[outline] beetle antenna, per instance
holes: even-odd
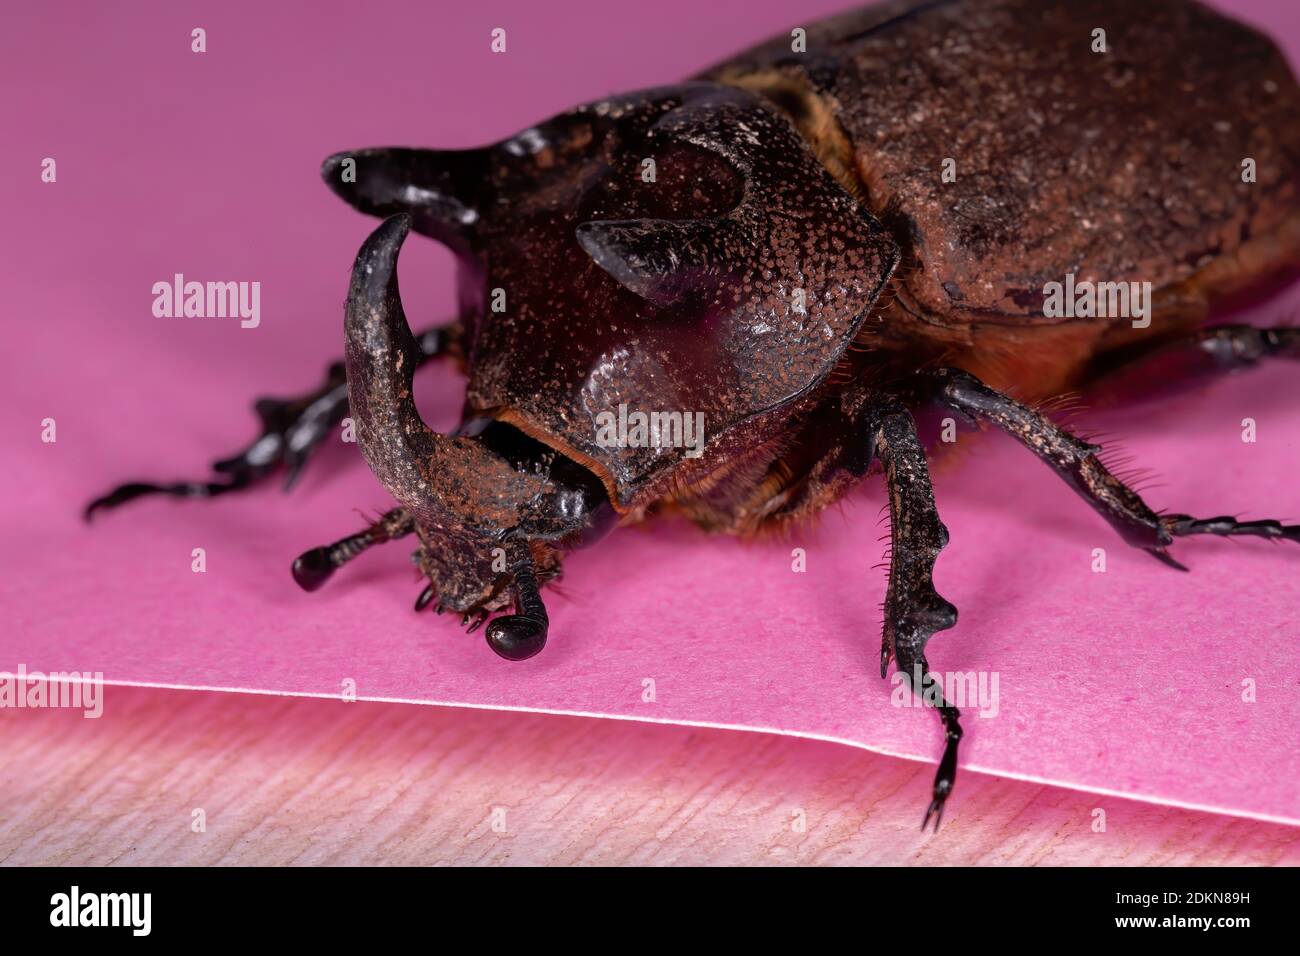
[[[508,555],[515,593],[515,614],[497,618],[488,627],[485,633],[487,642],[494,652],[506,659],[516,661],[525,660],[540,652],[545,645],[549,626],[549,618],[540,594],[534,561],[527,541],[517,537],[508,544]]]
[[[305,552],[293,561],[291,570],[295,580],[303,590],[310,592],[318,590],[338,568],[372,546],[410,534],[414,529],[414,520],[404,508],[397,508],[386,513],[365,530],[341,539],[329,545],[315,548]]]

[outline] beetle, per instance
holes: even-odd
[[[217,462],[211,480],[125,484],[88,505],[86,516],[145,494],[208,498],[252,486],[283,465],[291,486],[312,451],[349,414],[366,461],[398,505],[366,529],[297,558],[292,576],[309,591],[371,545],[415,534],[415,562],[427,583],[415,606],[457,612],[472,631],[487,620],[486,641],[504,659],[523,660],[542,650],[549,628],[541,588],[559,576],[564,553],[596,542],[613,527],[676,511],[708,530],[743,536],[801,521],[839,500],[877,464],[887,485],[891,543],[879,671],[894,663],[936,707],[946,741],[922,827],[939,822],[956,773],[961,714],[941,695],[924,652],[932,635],[957,623],[957,609],[934,589],[932,569],[949,536],[937,513],[916,412],[933,407],[1007,431],[1054,470],[1131,544],[1180,569],[1168,549],[1175,538],[1204,533],[1300,541],[1300,525],[1157,512],[1107,466],[1103,449],[1052,422],[1041,403],[1124,370],[1196,365],[1227,372],[1271,357],[1300,358],[1300,330],[1206,323],[1229,305],[1276,289],[1300,263],[1300,91],[1284,58],[1266,36],[1194,2],[900,0],[835,17],[754,48],[678,85],[643,90],[580,106],[498,143],[467,150],[383,148],[342,152],[324,161],[325,182],[358,210],[384,219],[358,252],[345,305],[345,361],[332,365],[321,388],[295,399],[257,402],[263,432],[243,453]],[[394,266],[410,230],[443,243],[457,255],[459,312],[452,323],[414,334],[403,312]],[[412,402],[413,372],[435,356],[455,359],[468,380],[461,425],[447,436],[428,429]],[[1142,319],[1095,302],[1063,315],[1049,305],[1053,283],[1111,283],[1150,283]],[[608,423],[659,414],[673,438],[674,412],[703,417],[705,443],[693,453],[679,441],[608,440]]]

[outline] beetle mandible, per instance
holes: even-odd
[[[502,657],[520,661],[542,650],[549,624],[540,589],[559,575],[564,552],[670,508],[710,530],[742,535],[808,518],[843,497],[878,461],[888,488],[892,543],[880,657],[933,693],[926,642],[957,622],[957,609],[934,590],[932,569],[949,536],[939,517],[913,412],[926,405],[1006,430],[1065,480],[1131,544],[1178,568],[1168,549],[1175,537],[1208,533],[1300,541],[1300,525],[1156,512],[1105,465],[1101,449],[1051,422],[1037,403],[1140,363],[1177,359],[1230,371],[1272,356],[1300,359],[1300,330],[1205,324],[1225,304],[1276,286],[1300,263],[1300,90],[1282,55],[1264,35],[1189,1],[898,0],[813,24],[797,51],[785,34],[682,83],[613,97],[561,114],[502,142],[471,150],[361,149],[330,156],[322,171],[328,186],[361,211],[384,218],[357,255],[345,308],[345,355],[318,390],[294,400],[257,402],[263,433],[207,481],[125,484],[87,506],[87,515],[147,493],[206,498],[251,486],[284,465],[291,485],[313,449],[349,414],[366,460],[398,505],[367,529],[297,558],[292,575],[309,591],[370,545],[415,534],[415,562],[428,583],[415,605],[460,613],[472,630],[506,607],[486,628],[487,643]],[[394,264],[410,229],[450,246],[459,260],[459,313],[452,323],[413,335],[402,309]],[[412,403],[412,374],[433,357],[453,357],[468,377],[462,424],[449,436],[430,431]],[[936,707],[946,741],[923,824],[940,821],[956,772],[961,715],[940,693]],[[676,410],[685,416],[658,419],[674,441],[632,440],[620,431],[633,416]],[[1078,282],[1109,289],[1086,309],[1057,309],[1052,290]],[[702,444],[687,448],[676,432],[703,416]],[[1130,283],[1149,283],[1150,297],[1113,308]],[[1105,27],[1105,53],[1091,49],[1096,27]],[[617,441],[601,433],[619,415]]]

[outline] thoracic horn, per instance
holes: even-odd
[[[900,252],[891,234],[830,174],[788,120],[751,91],[701,84],[683,88],[681,104],[660,116],[646,134],[647,150],[674,145],[710,154],[731,168],[737,199],[731,209],[699,218],[594,220],[576,226],[576,240],[596,264],[627,289],[663,307],[689,295],[715,295],[721,287],[781,299],[793,285],[827,302],[845,291],[868,309],[896,267]]]
[[[731,260],[748,253],[752,246],[728,220],[710,219],[680,220],[640,219],[636,220],[597,220],[579,224],[575,232],[578,243],[594,262],[629,290],[658,305],[668,305],[693,289],[707,284],[706,275],[716,285],[721,275],[732,268]]]
[[[415,231],[444,243],[459,252],[467,250],[482,209],[482,194],[486,184],[487,149],[439,150],[392,147],[364,149],[333,154],[322,165],[322,177],[334,192],[360,211],[380,217],[409,213]]]
[[[397,215],[386,220],[367,238],[356,258],[347,299],[345,321],[345,351],[350,406],[362,452],[372,470],[397,501],[418,513],[428,505],[430,470],[440,447],[448,440],[425,425],[413,401],[412,382],[421,354],[401,305],[396,268],[398,253],[412,225],[409,215]]]

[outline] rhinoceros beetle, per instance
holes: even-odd
[[[933,633],[954,626],[958,612],[932,585],[932,569],[949,536],[937,513],[915,411],[932,406],[1006,430],[1045,462],[1133,545],[1178,568],[1167,548],[1176,537],[1208,533],[1300,541],[1300,526],[1155,512],[1105,462],[1102,449],[1050,421],[1040,403],[1127,369],[1164,369],[1169,362],[1232,370],[1271,356],[1300,358],[1297,329],[1205,324],[1223,305],[1277,286],[1300,262],[1300,92],[1284,59],[1266,37],[1191,1],[902,0],[839,16],[741,54],[685,83],[612,97],[574,109],[496,144],[469,150],[386,148],[345,151],[324,161],[325,182],[360,211],[384,218],[357,255],[345,306],[345,362],[332,366],[321,389],[295,400],[258,402],[263,434],[206,482],[128,483],[89,505],[87,514],[147,493],[207,498],[250,486],[284,464],[291,485],[311,451],[350,413],[365,460],[399,505],[363,531],[298,557],[292,575],[309,591],[370,545],[413,534],[426,587],[415,605],[460,613],[472,629],[511,604],[485,631],[498,655],[520,661],[542,650],[549,624],[539,590],[559,575],[565,551],[595,542],[612,527],[675,510],[707,529],[741,535],[803,520],[842,498],[878,461],[887,486],[892,540],[880,662],[883,677],[892,658],[923,692],[936,688],[924,651]],[[403,312],[394,265],[410,230],[448,245],[459,259],[459,313],[454,322],[413,335]],[[453,357],[468,376],[462,424],[447,436],[428,429],[412,401],[412,374],[433,357]],[[1150,283],[1149,309],[1140,320],[1093,305],[1064,314],[1047,306],[1052,282]],[[955,776],[961,716],[940,694],[936,707],[947,740],[925,818],[938,824]],[[673,436],[673,412],[703,417],[703,448],[645,439],[647,415]]]

